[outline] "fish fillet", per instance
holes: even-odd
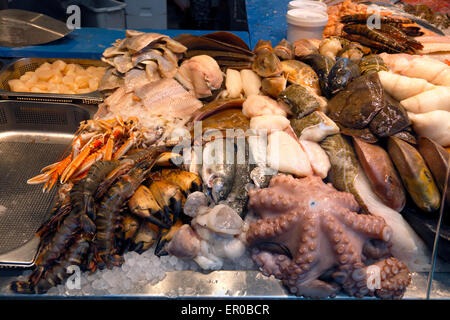
[[[193,112],[202,107],[202,103],[180,85],[176,80],[166,78],[161,80],[153,82],[136,89],[135,92],[136,96],[141,99],[142,103],[149,114],[184,118],[189,117]]]
[[[396,74],[392,72],[380,71],[378,73],[383,89],[387,91],[392,97],[399,101],[406,99],[421,93],[428,90],[435,88],[436,87],[423,79],[404,76]]]
[[[438,60],[430,58],[425,56],[404,54],[393,54],[381,53],[380,56],[388,66],[392,72],[406,76],[424,79],[433,84],[445,86],[450,86],[450,66]]]
[[[435,86],[435,88],[423,92],[404,100],[400,102],[403,107],[407,110],[414,113],[424,113],[439,110],[450,111],[450,87],[440,86]]]

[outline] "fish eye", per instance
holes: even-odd
[[[314,200],[310,202],[309,205],[311,207],[315,207],[317,203],[316,202],[315,200]]]

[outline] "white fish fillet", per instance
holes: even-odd
[[[261,84],[261,80],[259,76],[253,71],[249,69],[244,69],[240,71],[240,72],[243,90],[244,90],[245,96],[249,97],[251,95],[256,95],[260,93]]]
[[[156,115],[185,118],[190,116],[193,112],[202,107],[202,103],[180,85],[176,80],[167,78],[148,84],[136,89],[135,92],[136,96],[140,98],[146,110],[149,114]]]
[[[435,86],[423,79],[404,76],[396,74],[392,72],[381,71],[378,72],[379,78],[384,90],[385,90],[394,98],[399,101],[406,99],[421,93],[428,90],[435,88]]]
[[[354,182],[355,189],[357,189],[362,200],[371,214],[377,216],[382,217],[393,230],[392,239],[392,246],[391,251],[394,257],[407,264],[410,271],[417,272],[429,271],[430,265],[430,253],[422,239],[418,236],[408,223],[404,219],[401,214],[385,205],[381,201],[372,190],[366,176],[360,167],[359,172]]]
[[[265,130],[269,132],[273,130],[283,130],[289,126],[290,125],[290,121],[285,117],[280,115],[264,115],[260,116],[254,117],[250,119],[250,128],[256,130]]]
[[[310,141],[304,140],[299,140],[300,144],[307,155],[314,173],[324,179],[326,178],[331,167],[330,161],[328,156],[318,143]]]
[[[297,140],[287,133],[283,131],[275,131],[269,135],[268,139],[267,156],[268,163],[270,168],[283,172],[290,173],[300,177],[312,175],[313,173],[308,157],[301,147]]]
[[[286,111],[283,108],[278,102],[266,96],[263,96],[254,94],[247,97],[243,104],[242,112],[246,117],[251,118],[258,116],[267,115],[280,115],[286,117],[287,115]]]
[[[420,42],[423,46],[423,49],[418,52],[420,54],[424,54],[436,52],[443,52],[450,51],[450,36],[422,36],[420,37],[416,37],[415,39]]]
[[[239,71],[229,68],[228,68],[226,72],[226,77],[225,86],[228,93],[228,97],[231,98],[239,98],[243,89],[241,77],[241,75]]]
[[[428,137],[441,145],[446,147],[450,145],[450,112],[439,110],[418,114],[408,113],[408,115],[413,124],[414,131],[422,136]]]
[[[134,91],[137,88],[149,83],[150,82],[148,78],[147,79],[147,74],[145,70],[135,69],[133,69],[126,73],[126,74],[124,78],[124,83],[125,89],[127,93]]]
[[[380,56],[392,72],[406,76],[425,79],[432,84],[446,86],[450,86],[450,66],[440,61],[425,56],[404,54],[393,54],[381,53]]]
[[[438,110],[450,111],[450,87],[440,86],[435,86],[435,88],[423,92],[419,94],[406,99],[400,102],[403,107],[407,110],[414,113],[423,113]]]

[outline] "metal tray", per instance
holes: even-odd
[[[21,58],[15,60],[5,67],[4,68],[0,75],[0,99],[18,100],[25,101],[53,102],[64,103],[98,104],[103,102],[103,95],[98,91],[85,94],[67,94],[45,93],[34,93],[16,92],[10,91],[8,81],[19,78],[28,71],[34,71],[42,64],[46,62],[52,63],[57,60],[61,60],[67,63],[71,63],[78,64],[85,68],[91,66],[100,67],[98,66],[106,67],[105,63],[99,60],[87,59],[69,59],[47,58]]]
[[[54,199],[54,192],[42,193],[42,185],[27,185],[26,180],[40,173],[41,168],[57,160],[70,142],[81,121],[89,119],[91,114],[88,108],[71,104],[26,102],[16,101],[0,101],[0,170],[3,174],[0,174],[0,267],[10,266],[17,267],[28,267],[33,265],[39,244],[39,239],[34,234],[46,217]]]

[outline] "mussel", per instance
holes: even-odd
[[[282,91],[286,89],[287,82],[287,78],[283,75],[278,76],[265,78],[261,81],[261,88],[262,92],[272,97],[277,98],[280,94]]]
[[[290,119],[291,126],[299,139],[302,140],[307,140],[317,142],[321,141],[328,136],[339,133],[339,127],[329,118],[321,111],[315,111],[310,114],[300,119]]]
[[[297,41],[293,43],[294,49],[294,53],[296,58],[300,58],[311,54],[315,54],[319,53],[318,48],[320,44],[320,40],[314,39],[302,39]]]
[[[255,60],[252,65],[252,70],[262,77],[268,77],[280,75],[283,70],[281,63],[278,57],[272,52],[266,52],[264,51],[256,56]]]
[[[370,49],[364,47],[360,44],[355,42],[351,42],[346,45],[337,53],[337,57],[348,58],[354,62],[359,64],[359,62],[363,56],[370,53]]]

